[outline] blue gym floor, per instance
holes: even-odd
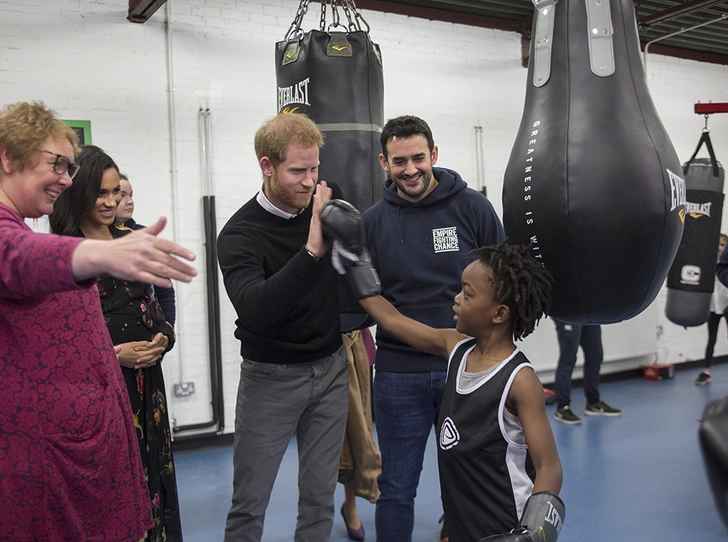
[[[673,379],[660,381],[637,379],[601,383],[602,400],[625,411],[620,418],[583,417],[582,426],[567,426],[553,420],[554,406],[547,406],[564,470],[564,482],[561,494],[566,506],[566,520],[558,542],[726,542],[728,531],[717,514],[708,485],[697,438],[698,420],[707,401],[728,396],[728,364],[714,366],[711,384],[701,387],[692,384],[699,369],[678,371]],[[221,541],[232,490],[232,447],[222,447],[176,452],[176,461],[185,542]],[[284,457],[268,509],[263,542],[291,542],[294,533],[297,495],[297,460],[293,443]],[[428,446],[417,498],[414,541],[438,542],[440,511],[434,435]],[[361,498],[357,506],[369,541],[375,541],[374,506]],[[343,501],[343,489],[339,484],[336,495],[337,512],[331,538],[335,542],[347,541],[345,526],[338,511]],[[572,392],[572,409],[581,416],[585,402],[581,387]]]

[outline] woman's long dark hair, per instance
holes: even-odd
[[[59,196],[54,205],[54,209],[49,218],[52,233],[79,237],[83,235],[80,229],[80,225],[87,216],[92,212],[99,194],[103,175],[108,169],[114,168],[118,173],[119,169],[113,160],[98,146],[83,146],[81,151],[76,157],[76,162],[80,168],[71,185]]]

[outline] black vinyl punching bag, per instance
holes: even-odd
[[[367,24],[351,0],[339,0],[348,20],[348,31],[342,32],[329,30],[339,27],[337,0],[322,1],[321,29],[303,33],[300,28],[310,0],[302,0],[297,15],[284,41],[276,43],[277,113],[304,113],[314,121],[326,137],[320,153],[319,179],[335,182],[341,188],[344,198],[362,212],[381,199],[385,173],[378,160],[381,148],[379,139],[384,122],[384,108],[383,67],[379,46],[371,41]],[[342,332],[363,328],[373,323],[344,285],[339,290]],[[334,22],[325,31],[326,7],[328,2]],[[361,22],[367,27],[363,31]]]
[[[380,200],[385,175],[378,158],[381,151],[379,139],[384,122],[383,89],[383,69],[379,47],[371,41],[368,30],[351,30],[347,32],[333,32],[314,30],[300,34],[300,19],[294,36],[276,44],[277,108],[279,113],[306,113],[325,135],[325,143],[320,154],[319,179],[336,182],[342,190],[345,199],[362,212]],[[349,27],[355,26],[355,20],[350,17]],[[355,11],[356,21],[363,19]]]
[[[710,305],[715,279],[715,266],[720,235],[723,201],[723,189],[725,172],[722,166],[716,159],[708,131],[704,130],[694,154],[682,167],[687,189],[687,196],[684,231],[679,248],[668,274],[666,303],[665,307],[666,317],[674,323],[686,327],[700,326],[709,319]],[[695,158],[704,142],[707,146],[710,158]]]
[[[608,324],[632,318],[645,309],[655,298],[667,274],[682,236],[685,189],[680,163],[649,94],[642,65],[633,0],[539,0],[535,11],[524,113],[505,173],[503,195],[504,225],[510,244],[532,243],[534,253],[553,274],[555,280],[551,316],[562,321],[579,324]]]

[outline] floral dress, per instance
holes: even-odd
[[[155,528],[149,530],[145,539],[153,542],[182,540],[177,488],[171,444],[171,432],[167,406],[166,393],[160,359],[154,366],[140,369],[121,368],[129,395],[144,471],[148,486]],[[97,283],[104,317],[114,345],[137,341],[150,341],[158,332],[166,335],[169,340],[168,351],[173,347],[175,340],[174,330],[165,318],[149,284],[118,279],[103,273]],[[112,226],[111,231],[115,238],[131,233],[129,229]]]

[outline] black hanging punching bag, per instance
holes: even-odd
[[[683,172],[686,183],[687,193],[684,230],[677,254],[669,271],[667,281],[667,293],[665,309],[667,318],[674,323],[686,327],[703,325],[709,319],[710,305],[715,279],[715,266],[720,235],[723,201],[723,189],[725,172],[722,166],[716,159],[708,131],[704,130],[693,156],[683,165]],[[694,158],[704,142],[707,146],[710,158]]]
[[[655,299],[677,250],[683,227],[681,218],[685,201],[685,187],[679,160],[649,96],[641,59],[633,0],[539,0],[535,12],[524,114],[505,174],[503,194],[504,225],[510,244],[532,243],[534,253],[553,274],[555,281],[551,317],[576,324],[606,324],[633,318]]]
[[[347,200],[362,212],[380,200],[385,174],[378,160],[381,149],[379,138],[384,122],[382,61],[379,47],[371,41],[367,31],[329,32],[318,30],[312,30],[276,44],[276,68],[278,100],[277,105],[278,113],[306,113],[325,135],[325,144],[321,151],[319,178],[338,184]]]
[[[321,28],[304,33],[299,29],[308,6],[308,0],[302,0],[296,17],[284,41],[276,43],[277,113],[304,113],[310,117],[324,134],[325,142],[320,154],[319,179],[335,182],[341,188],[344,198],[362,212],[381,199],[385,173],[378,160],[381,149],[379,138],[384,122],[383,66],[379,46],[371,41],[367,24],[351,0],[341,0],[348,22],[348,32],[329,31],[339,26],[337,0],[322,1]],[[342,282],[339,292],[342,333],[368,326],[373,323]],[[331,7],[334,23],[325,31],[325,9],[327,2]],[[360,22],[367,27],[363,31]]]

